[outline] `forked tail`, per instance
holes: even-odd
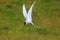
[[[32,24],[33,26],[37,28],[41,28],[33,23]]]

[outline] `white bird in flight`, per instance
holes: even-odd
[[[31,18],[32,14],[32,9],[35,3],[35,1],[31,6],[27,14],[25,4],[23,4],[23,15],[25,18],[25,20],[24,25],[31,24],[34,26],[37,26],[35,25],[34,25],[32,21],[32,16]]]

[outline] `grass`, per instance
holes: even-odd
[[[0,40],[60,40],[60,30],[59,32],[60,28],[60,1],[58,0],[0,0]],[[24,18],[22,14],[22,6],[25,2],[26,6],[27,12],[34,1],[36,2],[33,8],[33,10],[32,15],[34,24],[38,25],[38,26],[42,28],[36,28],[30,24],[25,26],[23,24],[24,22]]]

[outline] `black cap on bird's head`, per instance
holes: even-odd
[[[24,22],[24,25],[26,25],[26,22]]]

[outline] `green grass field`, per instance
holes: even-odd
[[[0,40],[60,40],[60,0],[0,0]],[[24,19],[22,12],[22,5],[25,3],[27,11],[28,11],[30,7],[34,1],[36,2],[33,8],[32,16],[34,24],[38,25],[38,26],[42,28],[37,28],[31,25],[31,24],[24,26],[23,24],[25,20]]]

